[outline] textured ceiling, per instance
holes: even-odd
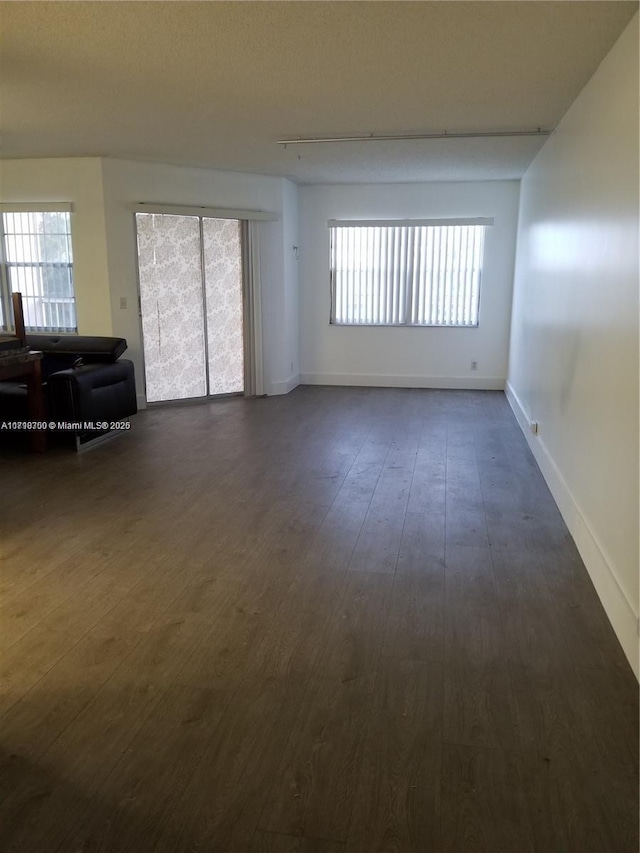
[[[501,2],[0,2],[3,156],[20,158],[99,155],[288,176],[302,183],[520,178],[542,143],[540,139],[416,141],[348,143],[279,147],[275,140],[288,136],[552,128],[557,124],[638,8],[637,2],[543,2]]]

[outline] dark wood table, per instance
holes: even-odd
[[[0,381],[19,378],[24,378],[27,388],[29,421],[43,423],[46,416],[42,383],[41,366],[42,352],[36,351],[31,351],[18,356],[14,355],[3,356],[0,352]],[[46,430],[38,429],[30,432],[31,449],[35,452],[45,452],[47,445]]]

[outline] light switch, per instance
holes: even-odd
[[[122,310],[126,310],[127,308],[127,297],[121,296],[119,302],[121,311]]]

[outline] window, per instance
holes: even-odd
[[[461,326],[472,327],[478,324],[485,227],[494,223],[491,219],[453,220],[378,222],[330,222],[331,323],[349,325]]]
[[[76,332],[77,328],[73,282],[73,262],[70,227],[70,204],[58,209],[9,211],[5,207],[1,220],[2,274],[0,292],[0,327],[6,330],[11,326],[10,293],[18,291],[22,294],[26,329],[32,332]]]

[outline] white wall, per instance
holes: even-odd
[[[74,206],[71,222],[74,259],[74,281],[78,330],[80,334],[112,335],[112,323],[107,260],[101,166],[100,158],[84,158],[64,159],[51,159],[0,161],[0,199],[4,202],[73,202]]]
[[[289,180],[282,180],[281,185],[281,203],[282,219],[278,235],[275,239],[280,241],[278,246],[274,243],[271,251],[278,256],[272,260],[273,265],[277,265],[279,278],[283,285],[263,309],[266,327],[279,330],[271,339],[270,357],[273,363],[278,365],[278,375],[281,379],[274,379],[269,393],[276,394],[287,393],[299,384],[299,310],[298,287],[298,262],[295,247],[298,243],[298,187]]]
[[[527,435],[632,666],[638,674],[638,448],[638,226],[638,18],[637,14],[532,164],[522,182],[508,390],[516,413],[524,425],[534,419],[540,423],[537,439],[527,430]]]
[[[298,203],[299,193],[297,185],[285,180],[283,188],[283,239],[284,279],[285,287],[284,296],[285,336],[285,350],[282,357],[282,362],[288,370],[288,379],[284,390],[288,391],[298,385],[300,368],[299,315],[299,207]]]
[[[303,383],[424,387],[503,388],[507,371],[509,331],[519,189],[519,181],[500,182],[308,186],[300,187],[300,379]],[[329,325],[329,219],[476,217],[495,217],[495,225],[487,229],[479,327],[466,329],[430,328],[356,327]],[[477,361],[477,371],[471,371],[471,361]]]

